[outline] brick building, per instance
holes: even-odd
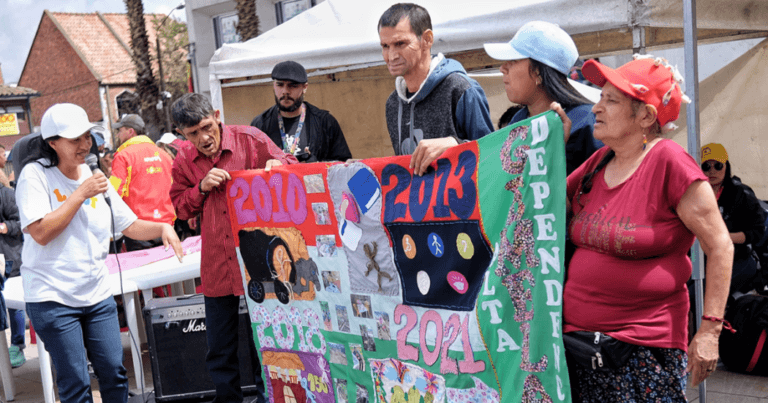
[[[138,113],[137,95],[135,91],[136,70],[131,56],[129,22],[126,14],[101,13],[62,13],[45,10],[43,14],[19,81],[20,86],[36,89],[42,95],[31,101],[33,124],[39,127],[43,112],[53,104],[65,102],[78,104],[84,108],[92,122],[98,122],[110,133],[112,123],[125,113]],[[145,21],[153,61],[156,60],[155,47],[155,32],[153,20],[165,17],[161,14],[145,14]]]
[[[8,151],[18,138],[30,133],[33,129],[30,119],[31,107],[30,102],[31,98],[39,97],[40,93],[32,89],[16,86],[11,86],[5,85],[3,80],[2,71],[0,71],[0,142]]]

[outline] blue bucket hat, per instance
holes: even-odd
[[[555,69],[563,74],[568,75],[571,68],[579,57],[577,48],[571,37],[562,29],[558,25],[542,21],[532,21],[523,25],[509,42],[503,43],[485,43],[484,47],[488,55],[497,60],[517,60],[527,58],[533,59]]]

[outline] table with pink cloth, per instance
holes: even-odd
[[[115,274],[119,270],[126,271],[152,263],[174,257],[174,251],[170,247],[166,250],[164,245],[149,249],[108,255],[106,262],[110,274]],[[201,250],[201,236],[187,237],[182,243],[182,247],[186,256]],[[118,264],[118,256],[119,258],[119,267]]]
[[[122,273],[121,278],[133,281],[142,292],[145,302],[153,297],[150,289],[168,284],[172,285],[174,295],[183,293],[184,288],[180,282],[189,281],[187,287],[191,293],[194,288],[193,279],[199,277],[200,254],[201,248],[201,236],[196,236],[185,239],[182,244],[185,257],[183,262],[178,262],[172,248],[166,249],[162,246],[144,250],[121,253],[116,255],[109,255],[106,261],[107,266],[111,275]]]
[[[145,250],[129,252],[108,256],[106,263],[110,272],[110,277],[133,286],[136,291],[141,290],[145,301],[152,298],[152,288],[158,287],[170,284],[175,284],[174,291],[175,295],[183,293],[183,287],[179,286],[181,282],[191,281],[200,276],[201,236],[186,238],[182,243],[184,254],[183,261],[179,262],[172,248],[165,250],[164,246],[157,247]],[[126,300],[126,319],[134,340],[146,341],[146,334],[141,313],[134,309],[128,309],[129,300]],[[131,344],[134,368],[142,367],[140,351]],[[143,385],[144,378],[136,374],[137,385]],[[138,298],[129,298],[135,301],[138,306]],[[190,292],[194,292],[194,287],[192,283]]]

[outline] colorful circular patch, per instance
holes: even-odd
[[[414,258],[416,254],[416,245],[414,241],[411,236],[406,234],[402,240],[402,244],[405,255],[410,259]]]
[[[431,284],[431,280],[429,276],[426,272],[422,270],[417,273],[417,284],[418,288],[422,295],[426,295],[429,291]]]
[[[447,274],[447,280],[449,284],[454,290],[460,294],[465,294],[468,289],[468,283],[464,275],[456,271],[452,271]]]
[[[429,234],[427,242],[430,251],[434,256],[439,258],[443,255],[445,250],[444,248],[445,246],[443,241],[440,236],[433,232]]]
[[[468,260],[471,259],[474,254],[474,246],[468,234],[464,233],[460,233],[457,237],[457,248],[459,253],[463,258]]]

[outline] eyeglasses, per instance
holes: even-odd
[[[713,168],[717,171],[719,171],[723,169],[724,168],[724,164],[718,161],[713,163],[707,162],[701,164],[702,171],[707,172],[712,168]]]

